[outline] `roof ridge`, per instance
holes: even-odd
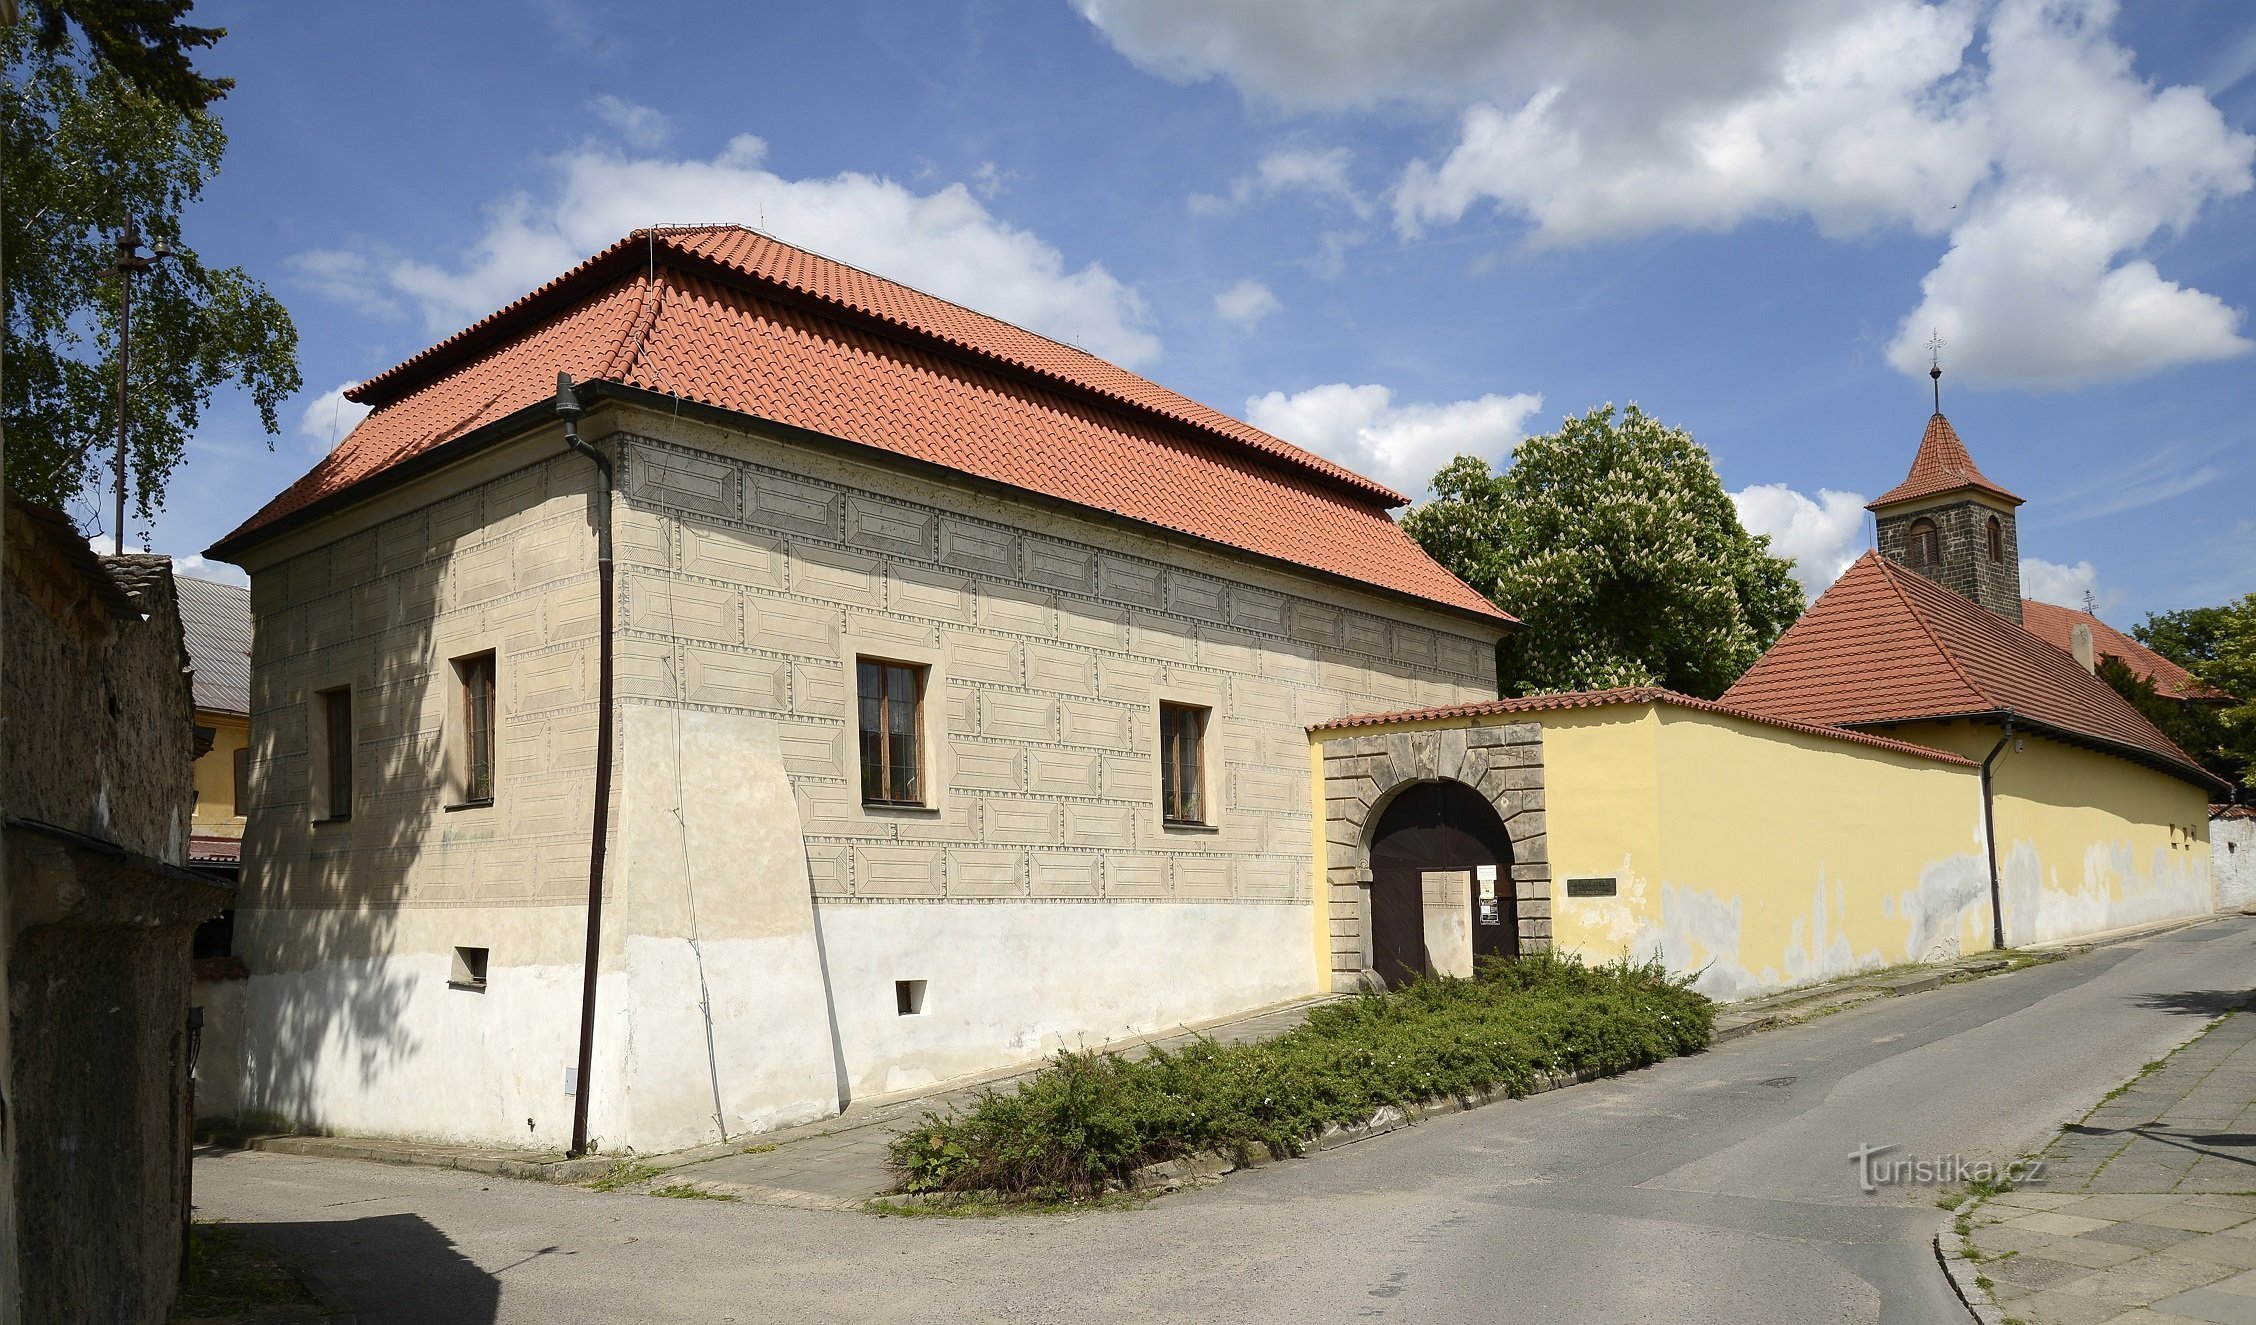
[[[1917,604],[1897,581],[1896,575],[1916,572],[1899,571],[1889,559],[1874,551],[1869,551],[1864,555],[1874,560],[1901,605],[1915,620],[1933,648],[1944,659],[1963,686],[1978,699],[1992,703],[1997,702],[1986,688],[1978,684],[1969,676],[1951,648],[1937,634],[1925,611]]]
[[[638,238],[649,246],[648,265],[667,265],[657,256],[660,248],[673,263],[725,274],[725,281],[770,297],[778,293],[813,303],[827,316],[863,319],[887,329],[887,334],[942,347],[989,370],[999,369],[1089,397],[1109,407],[1161,420],[1246,451],[1268,463],[1302,473],[1390,508],[1409,504],[1408,496],[1366,475],[1093,354],[1029,328],[740,223],[638,228],[570,269],[413,356],[346,389],[347,398],[381,408],[419,389],[426,374],[435,381],[456,358],[471,356],[544,301],[559,297],[568,287],[600,279],[602,269],[627,261]],[[762,268],[755,259],[737,260],[681,242],[691,237],[749,239],[810,258],[861,279],[908,293],[970,320],[1030,339],[1076,360],[1081,373],[1064,372],[995,345],[987,345]],[[1145,400],[1095,380],[1108,372],[1138,383],[1161,399]]]

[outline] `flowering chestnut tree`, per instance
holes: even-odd
[[[1499,647],[1499,684],[1505,695],[1654,684],[1711,699],[1720,694],[1799,616],[1805,602],[1788,560],[1769,554],[1769,540],[1743,528],[1707,453],[1685,430],[1664,425],[1632,404],[1620,412],[1609,404],[1565,420],[1559,431],[1520,442],[1508,467],[1496,471],[1477,457],[1461,456],[1444,467],[1431,484],[1436,497],[1407,512],[1402,525],[1429,553],[1525,624]]]

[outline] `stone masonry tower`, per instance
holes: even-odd
[[[2015,510],[2024,501],[1981,474],[1949,421],[1939,410],[1932,415],[1906,479],[1866,507],[1875,514],[1879,552],[2017,623],[2023,621]]]

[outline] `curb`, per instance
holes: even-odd
[[[1978,1267],[1957,1248],[1960,1241],[1956,1226],[1960,1215],[1974,1208],[1969,1206],[1947,1214],[1933,1239],[1933,1248],[1945,1278],[1972,1319],[1982,1325],[2002,1325],[2006,1317],[1980,1283]]]
[[[534,1181],[576,1183],[600,1177],[621,1161],[619,1156],[591,1156],[578,1159],[540,1160],[412,1147],[373,1144],[351,1138],[292,1134],[249,1134],[208,1133],[204,1143],[223,1149],[256,1151],[324,1158],[355,1159],[397,1165],[459,1170]]]
[[[1528,1087],[1517,1096],[1502,1088],[1459,1096],[1442,1096],[1414,1105],[1381,1107],[1366,1122],[1349,1127],[1331,1123],[1302,1147],[1302,1157],[1330,1150],[1408,1127],[1430,1118],[1472,1110],[1502,1100],[1523,1098],[1586,1082],[1628,1076],[1627,1072],[1614,1074],[1612,1078],[1598,1072],[1552,1073],[1539,1070]],[[1256,1167],[1283,1158],[1262,1143],[1252,1143],[1242,1157],[1218,1151],[1203,1151],[1135,1169],[1122,1189],[1162,1194],[1201,1184],[1242,1169]]]

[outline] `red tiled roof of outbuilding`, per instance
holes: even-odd
[[[2216,780],[2105,684],[2067,655],[2007,619],[1875,552],[1867,552],[1722,696],[1722,703],[1790,720],[1828,725],[1865,726],[2004,712],[2210,787]]]
[[[1972,762],[1955,753],[1837,726],[1792,720],[1654,686],[1640,686],[1591,691],[1558,692],[1426,708],[1349,716],[1311,726],[1308,731],[1317,733],[1421,721],[1466,719],[1627,705],[1658,704],[1729,717],[1762,725],[1888,750],[1948,764],[1965,765]]]
[[[333,453],[221,543],[221,553],[366,479],[551,396],[558,370],[793,426],[1506,623],[1512,619],[1425,554],[1386,513],[1405,499],[1386,487],[1072,347],[736,226],[641,230],[488,318],[347,393],[375,409]]]
[[[1868,510],[1963,489],[1980,490],[2018,507],[2024,501],[1983,475],[1947,418],[1939,412],[1932,415],[1905,480],[1867,505]]]
[[[2086,612],[2036,600],[2023,599],[2023,627],[2064,652],[2073,653],[2073,628],[2079,624],[2090,626],[2097,655],[2116,658],[2135,675],[2149,682],[2163,697],[2202,701],[2230,701],[2232,697],[2201,680],[2188,670]]]

